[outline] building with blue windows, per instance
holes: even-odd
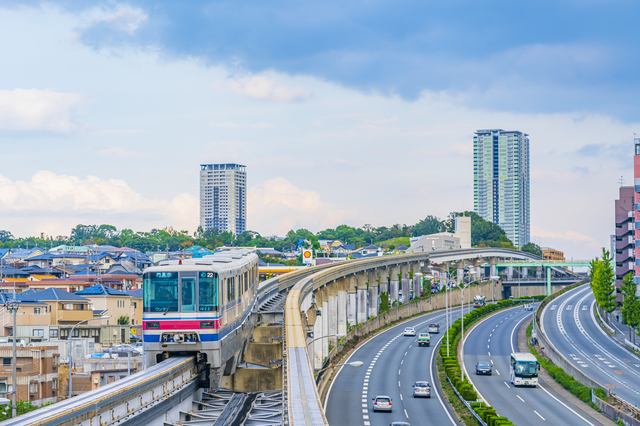
[[[518,131],[505,131],[501,129],[488,129],[477,131],[474,137],[474,210],[479,216],[500,226],[514,245],[520,248],[530,241],[530,184],[529,141],[528,134]]]
[[[200,225],[204,230],[217,229],[221,232],[231,232],[235,235],[239,235],[246,230],[246,166],[235,164],[202,164],[200,172]]]

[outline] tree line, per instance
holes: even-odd
[[[485,220],[472,211],[452,212],[444,220],[430,214],[412,226],[396,224],[389,227],[385,226],[375,227],[368,223],[359,228],[343,225],[314,233],[306,229],[290,230],[283,239],[262,236],[257,232],[249,230],[236,236],[230,232],[221,232],[217,229],[204,230],[200,226],[192,236],[185,230],[178,231],[170,227],[162,229],[153,229],[148,232],[126,229],[118,230],[114,225],[78,225],[72,229],[69,236],[50,237],[43,235],[24,238],[15,238],[10,231],[0,230],[0,248],[16,248],[39,247],[45,249],[62,244],[73,245],[84,245],[91,244],[133,248],[142,251],[178,251],[194,246],[200,246],[211,250],[223,246],[269,247],[281,251],[297,248],[301,241],[308,241],[310,246],[315,249],[320,249],[319,239],[338,240],[359,249],[371,244],[379,245],[389,240],[405,237],[419,236],[441,232],[455,232],[455,218],[459,216],[471,216],[472,246],[487,247],[515,248],[500,226]],[[527,244],[522,250],[541,255],[540,248],[534,244]]]

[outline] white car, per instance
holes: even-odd
[[[411,336],[415,337],[416,336],[416,332],[414,328],[412,327],[406,327],[403,332],[404,336]]]

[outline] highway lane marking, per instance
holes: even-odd
[[[491,356],[491,354],[492,353],[488,352],[488,355]],[[493,361],[492,362],[493,364]]]
[[[407,413],[406,409],[404,409],[405,415],[408,420],[409,417]]]
[[[582,307],[582,311],[586,311],[587,309],[587,305],[583,305]]]
[[[409,351],[405,352],[404,356],[406,356],[408,352]]]
[[[525,402],[524,399],[523,399],[518,395],[516,394],[517,397],[523,402]]]
[[[400,388],[401,386],[400,381],[398,381],[398,384]]]
[[[511,388],[510,387],[506,382],[507,381],[503,382],[507,388]]]
[[[496,372],[499,376],[500,374],[498,370],[497,369]]]
[[[401,373],[401,369],[399,369],[399,374],[398,372],[399,376]]]
[[[551,306],[550,310],[555,310],[557,306],[555,304]]]
[[[589,422],[565,404],[553,395],[542,386],[538,382],[538,387],[548,394],[550,396],[555,400],[561,404],[570,411],[589,425],[594,426],[593,424]]]
[[[403,400],[403,397],[401,393],[400,395],[400,399]]]
[[[566,310],[569,311],[572,309],[573,305],[567,305],[567,306]]]
[[[492,359],[490,360],[492,365],[494,364],[494,363]]]
[[[535,413],[544,421],[546,421],[546,419],[542,416],[535,410],[534,409],[534,413]]]
[[[404,360],[404,358],[401,362],[401,366],[403,364]]]

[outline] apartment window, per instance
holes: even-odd
[[[58,366],[60,364],[59,359],[60,361],[60,356],[58,355],[53,355],[52,359],[53,365],[54,366]]]
[[[29,388],[30,393],[34,394],[38,392],[38,383],[30,383]]]
[[[33,337],[44,337],[44,329],[33,329]]]
[[[11,358],[3,358],[3,366],[10,366],[11,364]]]
[[[34,307],[34,314],[39,315],[41,314],[41,309],[40,307],[36,307],[35,309]]]
[[[133,302],[133,306],[135,310],[137,307],[137,302]]]
[[[60,332],[60,338],[64,340],[68,339],[70,331],[70,329],[61,329]]]
[[[58,379],[53,379],[52,382],[52,389],[54,390],[58,390]]]

